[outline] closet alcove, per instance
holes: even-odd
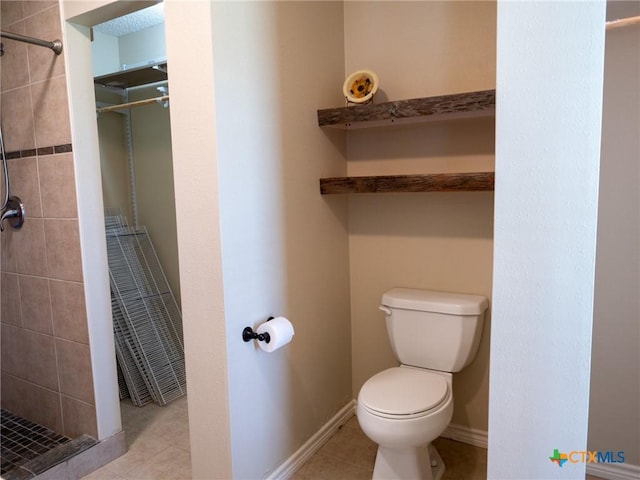
[[[181,317],[175,206],[168,81],[162,3],[93,27],[92,44],[97,127],[99,139],[102,186],[114,327],[123,427],[126,431],[131,420],[149,404],[164,406],[186,395],[186,382]]]

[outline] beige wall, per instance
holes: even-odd
[[[339,2],[274,2],[215,2],[213,17],[215,84],[217,119],[217,166],[220,177],[220,223],[228,354],[228,370],[234,478],[262,478],[282,463],[351,400],[351,350],[350,345],[347,206],[344,198],[323,198],[319,193],[319,177],[345,175],[344,140],[317,127],[317,107],[340,104],[343,75],[343,5]],[[290,345],[269,354],[240,339],[244,326],[256,327],[271,315],[285,315],[291,320],[297,333]]]
[[[47,49],[18,42],[2,40],[6,50],[1,60],[2,80],[2,131],[8,158],[12,194],[22,198],[27,212],[25,224],[21,230],[6,229],[2,234],[2,360],[2,407],[72,437],[85,433],[97,436],[96,412],[84,293],[85,283],[82,270],[75,182],[74,157],[70,127],[64,54],[57,56]],[[60,12],[56,2],[1,2],[2,30],[40,38],[61,38]]]
[[[638,88],[640,84],[640,33],[637,27],[609,30],[606,35],[602,153],[601,163],[592,356],[591,392],[589,418],[589,450],[624,451],[626,464],[640,465],[640,334],[639,328],[640,308],[638,297],[640,290],[640,200],[638,194],[640,147],[638,136],[640,129],[640,96]],[[640,15],[640,4],[636,2],[609,2],[606,19],[610,20]]]
[[[229,404],[227,337],[231,335],[225,324],[221,255],[219,202],[216,143],[216,97],[214,93],[212,6],[209,2],[183,2],[179,0],[167,0],[165,4],[167,51],[171,89],[171,119],[180,271],[182,281],[182,306],[189,407],[192,472],[193,478],[232,478],[231,427]],[[198,235],[193,235],[193,225],[198,225]]]
[[[99,114],[97,118],[97,122],[100,141],[100,155],[102,190],[103,200],[105,209],[114,212],[121,212],[131,225],[133,221],[129,160],[126,133],[126,117],[121,113],[112,111]],[[116,104],[123,101],[121,96],[110,92],[98,91],[96,95],[96,101],[112,104]]]
[[[354,195],[349,198],[349,220],[353,370],[353,395],[357,396],[360,387],[372,374],[397,364],[389,346],[384,318],[377,308],[383,291],[395,286],[411,287],[481,294],[491,298],[493,245],[493,193],[429,193],[425,194]],[[382,93],[376,101],[401,99],[495,88],[495,54],[496,6],[494,2],[345,2],[345,52],[346,74],[364,67],[378,73]],[[349,175],[364,175],[493,170],[494,150],[494,120],[467,120],[458,122],[352,132],[347,135],[347,159]],[[455,409],[453,423],[486,431],[488,408],[489,311],[476,361],[454,377]]]
[[[157,104],[131,109],[133,157],[134,161],[136,201],[138,224],[147,228],[161,265],[179,306],[180,304],[180,279],[178,269],[178,252],[176,232],[176,214],[171,144],[170,109]],[[162,95],[153,87],[130,90],[130,102]]]

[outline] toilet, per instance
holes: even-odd
[[[357,403],[357,417],[363,431],[378,447],[373,475],[373,480],[441,480],[446,466],[431,442],[443,433],[453,416],[452,373],[460,371],[474,359],[480,340],[484,316],[489,301],[483,296],[404,288],[394,288],[383,294],[380,309],[385,313],[387,329],[392,350],[400,363],[399,367],[390,368],[378,373],[365,382],[359,393]]]

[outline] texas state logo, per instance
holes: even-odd
[[[560,453],[558,449],[554,449],[554,455],[548,458],[553,462],[557,463],[561,468],[568,460],[567,454],[563,453]]]
[[[568,453],[561,453],[558,449],[554,449],[553,456],[548,457],[552,463],[557,463],[560,468],[567,462],[574,464],[579,463],[625,463],[624,451],[619,451],[615,452],[611,451],[572,451]]]

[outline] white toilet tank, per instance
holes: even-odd
[[[385,312],[387,328],[392,349],[401,364],[446,372],[456,372],[461,370],[473,360],[476,354],[481,336],[484,314],[488,304],[487,298],[483,296],[404,288],[394,288],[383,294],[381,309]]]

